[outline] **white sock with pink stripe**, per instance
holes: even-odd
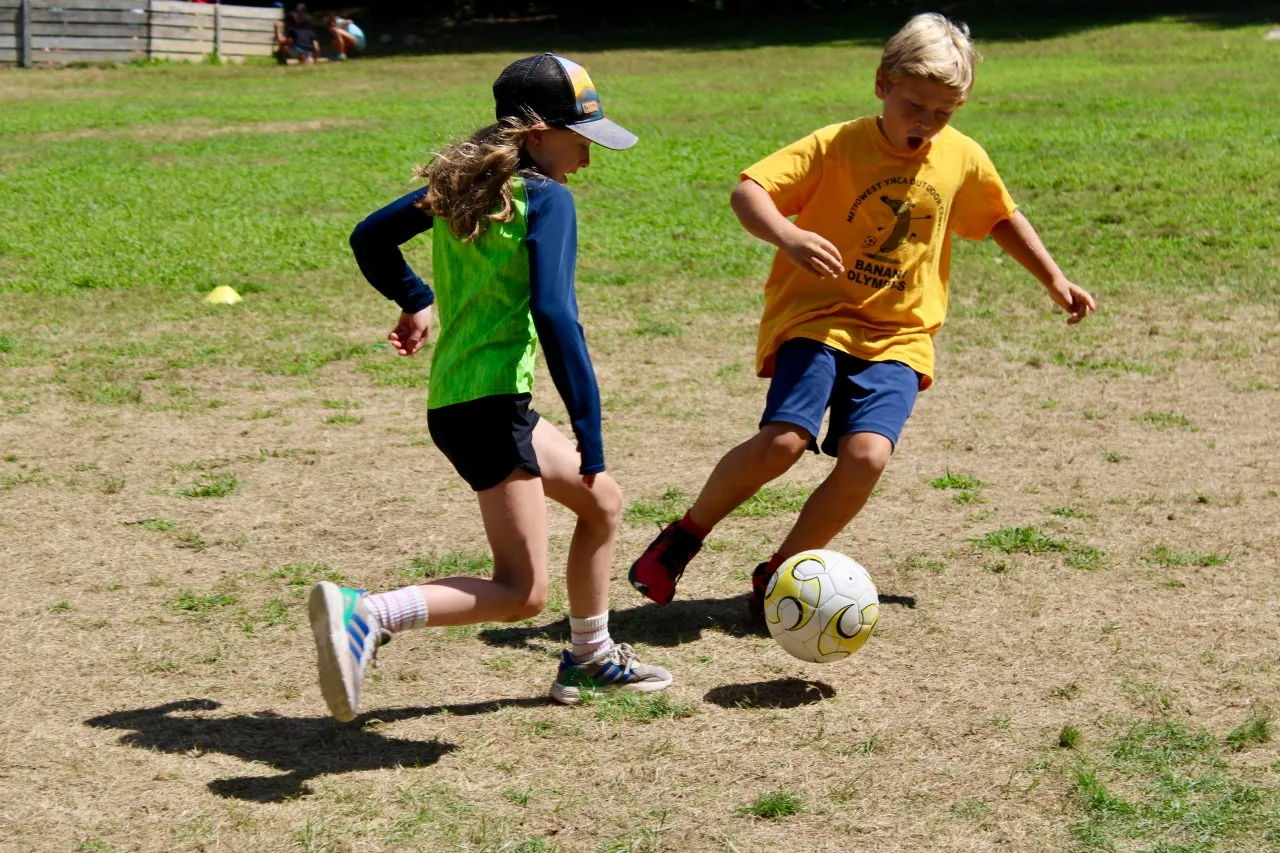
[[[572,646],[571,654],[576,662],[583,663],[597,657],[610,649],[613,645],[608,629],[608,612],[592,617],[569,617]]]
[[[398,590],[368,595],[365,600],[367,605],[377,617],[382,627],[392,633],[408,629],[424,627],[427,623],[428,614],[427,603],[420,587],[415,585]]]

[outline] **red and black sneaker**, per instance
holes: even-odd
[[[678,521],[667,525],[641,556],[631,566],[628,577],[630,583],[636,590],[660,605],[668,605],[674,597],[676,585],[690,560],[698,553],[703,543],[701,539],[685,530]]]
[[[748,612],[751,624],[764,625],[764,599],[769,582],[778,569],[772,560],[767,560],[757,565],[752,575],[751,582],[752,586],[750,595],[748,599]]]

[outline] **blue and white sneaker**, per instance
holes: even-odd
[[[390,633],[385,631],[365,601],[365,591],[338,586],[326,580],[313,586],[309,602],[309,617],[317,648],[320,688],[331,714],[342,723],[352,720],[358,713],[363,675],[368,664],[375,659],[378,646],[390,640]]]
[[[669,671],[658,666],[641,664],[629,643],[615,644],[596,659],[582,663],[576,663],[568,650],[563,650],[558,675],[550,690],[551,698],[563,704],[572,705],[580,702],[584,691],[610,690],[614,689],[629,692],[649,692],[661,690],[671,685],[673,680]]]

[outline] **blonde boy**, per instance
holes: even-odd
[[[933,337],[945,318],[952,232],[973,241],[989,236],[1045,286],[1054,302],[1069,313],[1068,323],[1077,323],[1096,307],[1091,296],[1064,276],[1023,214],[1018,211],[983,148],[948,124],[971,92],[978,56],[965,28],[936,13],[913,17],[887,44],[875,76],[875,93],[883,103],[882,114],[822,128],[744,170],[730,204],[746,231],[779,248],[765,287],[765,305],[758,338],[757,371],[771,382],[758,433],[723,456],[689,512],[666,527],[629,570],[632,586],[659,604],[670,603],[680,576],[712,528],[765,484],[788,470],[809,448],[817,452],[820,423],[828,407],[831,419],[821,450],[837,459],[833,470],[806,502],[794,526],[771,558],[757,566],[752,581],[750,612],[758,620],[766,584],[781,562],[802,550],[825,547],[860,511],[889,460],[918,393],[932,385],[934,369]]]

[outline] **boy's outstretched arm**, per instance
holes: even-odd
[[[991,236],[1000,247],[1033,275],[1045,286],[1054,302],[1068,312],[1067,324],[1078,323],[1097,308],[1092,296],[1082,288],[1068,280],[1053,259],[1029,221],[1021,212],[1017,211],[1013,216],[998,223],[991,229]]]
[[[822,278],[829,276],[841,278],[844,268],[839,251],[830,241],[818,234],[801,229],[781,213],[766,190],[753,180],[745,179],[735,188],[730,201],[731,208],[745,229],[754,236],[779,248],[798,268]]]

